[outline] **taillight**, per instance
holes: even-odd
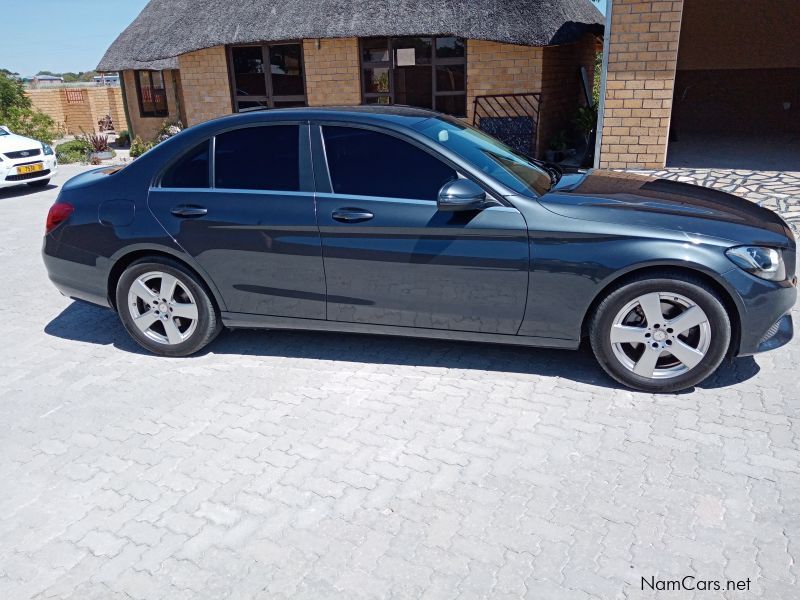
[[[60,202],[53,205],[49,210],[46,222],[46,234],[48,234],[70,217],[74,211],[74,207],[68,203]]]

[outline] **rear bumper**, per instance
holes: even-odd
[[[737,269],[723,275],[732,289],[736,291],[741,320],[739,347],[735,354],[739,356],[747,356],[775,349],[785,345],[792,339],[794,332],[791,311],[797,301],[797,290],[794,284],[789,282],[775,283],[760,279]]]
[[[64,295],[74,299],[81,300],[105,307],[111,307],[108,296],[108,272],[101,266],[104,262],[102,258],[87,252],[59,242],[51,235],[47,235],[44,239],[42,254],[43,260],[50,279],[57,289]]]

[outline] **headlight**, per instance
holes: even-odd
[[[43,143],[42,142],[42,146],[44,155],[53,155],[54,153],[53,149],[50,145]]]
[[[760,278],[772,281],[782,281],[786,279],[786,268],[780,250],[766,247],[752,246],[730,248],[725,253],[731,261],[744,270]]]

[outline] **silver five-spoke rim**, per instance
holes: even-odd
[[[166,345],[177,345],[187,340],[196,330],[199,315],[196,302],[187,285],[169,273],[154,271],[139,276],[131,285],[128,296],[128,307],[135,327],[150,340]]]
[[[614,355],[626,369],[640,376],[651,379],[671,379],[687,373],[700,363],[708,351],[711,340],[711,327],[706,313],[695,303],[685,296],[669,293],[657,292],[643,295],[630,302],[616,315],[610,333],[610,339]]]

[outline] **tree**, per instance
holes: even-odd
[[[15,133],[51,144],[58,133],[55,123],[51,117],[33,108],[30,99],[26,96],[22,82],[12,76],[5,70],[0,70],[0,123],[9,127]]]
[[[88,71],[68,72],[58,73],[46,70],[42,70],[37,73],[37,75],[45,75],[63,78],[65,83],[84,82],[91,82],[94,76],[98,74],[95,70]]]
[[[0,121],[2,121],[5,114],[9,111],[15,108],[29,109],[31,105],[30,101],[25,94],[22,82],[12,76],[6,69],[0,70]]]

